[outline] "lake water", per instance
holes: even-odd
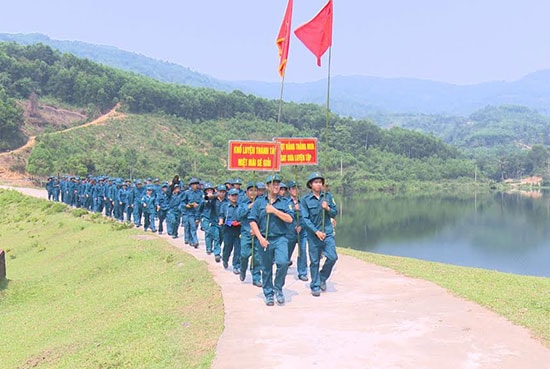
[[[343,213],[337,218],[336,239],[339,246],[383,254],[409,257],[458,265],[468,266],[519,274],[550,277],[550,193],[540,193],[528,196],[517,193],[510,194],[499,193],[467,196],[429,196],[418,198],[359,199],[351,198],[337,201]]]

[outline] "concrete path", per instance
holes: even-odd
[[[197,250],[184,244],[181,238],[174,240],[167,236],[160,236],[184,251],[206,262],[214,279],[221,287],[224,303],[225,327],[218,343],[215,360],[212,367],[216,369],[253,368],[350,368],[415,368],[475,369],[479,368],[510,369],[550,369],[550,350],[532,338],[526,329],[515,325],[496,314],[471,302],[453,296],[442,288],[432,283],[402,276],[391,270],[366,263],[344,255],[340,256],[328,285],[328,290],[319,297],[311,296],[306,282],[298,281],[295,267],[290,267],[284,291],[287,300],[284,306],[267,307],[264,303],[261,288],[252,286],[249,274],[244,282],[205,253],[203,240]],[[44,198],[45,191],[21,189],[25,193]]]

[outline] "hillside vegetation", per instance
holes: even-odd
[[[196,123],[184,119],[162,114],[129,114],[125,117],[109,120],[105,124],[60,134],[46,134],[39,137],[28,163],[28,171],[42,175],[54,173],[71,173],[82,175],[89,173],[104,173],[127,178],[142,178],[153,174],[169,179],[175,172],[186,177],[197,176],[210,180],[221,182],[235,174],[227,171],[227,141],[233,138],[258,140],[269,139],[273,136],[273,125],[261,121],[241,119],[215,120]],[[430,157],[424,159],[405,156],[392,152],[381,150],[381,146],[397,145],[398,132],[393,132],[387,137],[375,137],[376,133],[388,133],[373,125],[372,142],[379,142],[368,148],[355,147],[355,156],[330,147],[330,155],[322,154],[337,173],[341,159],[345,170],[343,178],[334,172],[332,185],[343,185],[348,190],[385,188],[407,180],[429,181],[446,176],[451,177],[462,170],[466,173],[473,170],[473,164],[460,159]],[[342,142],[352,142],[349,126],[343,124],[333,138],[333,146],[343,146]],[[283,173],[286,178],[305,179],[311,168],[286,168]],[[299,130],[288,124],[281,124],[280,130],[285,135],[296,135]],[[263,178],[263,174],[243,173],[243,177]],[[452,156],[453,152],[442,151],[441,156]],[[420,146],[425,136],[418,134]]]
[[[71,138],[62,135],[38,137],[38,145],[31,157],[27,168],[30,173],[45,175],[55,173],[98,174],[111,167],[109,160],[118,160],[127,177],[138,157],[158,157],[160,164],[152,166],[149,159],[142,160],[143,172],[137,169],[136,175],[153,175],[175,170],[207,178],[220,176],[223,171],[228,139],[271,139],[276,136],[318,137],[322,143],[320,148],[321,168],[330,172],[333,182],[351,190],[370,188],[386,189],[395,187],[396,182],[413,180],[422,181],[454,180],[473,177],[475,162],[463,158],[458,151],[433,136],[396,128],[385,130],[368,121],[341,117],[331,114],[329,118],[329,136],[325,136],[325,112],[321,107],[311,104],[284,103],[282,123],[277,125],[278,102],[235,91],[228,93],[213,90],[162,83],[148,78],[113,69],[67,54],[61,54],[44,45],[20,46],[13,43],[0,43],[1,87],[10,99],[24,99],[34,93],[40,96],[50,96],[65,103],[88,107],[89,111],[105,112],[120,102],[129,113],[144,115],[128,121],[151,120],[146,126],[136,126],[132,129],[146,137],[139,137],[116,131],[120,121],[101,132],[109,137],[93,140],[83,131],[73,132]],[[177,132],[173,142],[162,133],[163,128]],[[169,128],[157,127],[152,117],[162,118]],[[179,163],[164,170],[164,164],[174,160],[169,157],[174,157]],[[112,176],[123,173],[109,171]],[[93,155],[97,149],[102,155]],[[209,155],[207,160],[199,155]]]
[[[43,44],[48,46],[63,53],[67,53],[99,63],[113,68],[136,73],[156,79],[163,82],[182,84],[195,87],[203,87],[226,91],[231,91],[236,87],[231,85],[231,83],[220,81],[204,74],[199,73],[181,65],[158,60],[139,54],[122,50],[112,46],[98,45],[77,41],[69,41],[52,39],[45,35],[36,33],[30,34],[12,34],[0,33],[0,41],[9,42],[15,42],[22,45]]]
[[[409,114],[391,115],[378,115],[374,119],[385,126],[397,126],[435,135],[464,152],[466,156],[476,160],[479,168],[490,178],[497,180],[535,175],[550,178],[550,118],[526,107],[510,105],[502,106],[488,106],[475,112],[467,117],[447,117],[439,115],[413,115]]]
[[[389,114],[400,113],[460,115],[466,116],[488,105],[522,105],[545,113],[549,113],[550,91],[550,70],[542,70],[528,75],[516,81],[508,82],[500,81],[466,85],[461,85],[411,78],[384,78],[365,76],[331,76],[331,107],[335,113],[360,119],[380,113]],[[269,99],[278,99],[280,92],[280,82],[242,81],[221,81],[206,75],[190,70],[186,67],[158,60],[109,46],[97,45],[76,41],[55,40],[41,34],[0,34],[0,41],[12,41],[25,45],[42,43],[62,52],[68,53],[112,67],[145,75],[161,81],[228,91],[236,89]],[[285,84],[285,99],[294,102],[325,104],[327,80],[326,79],[313,82]]]

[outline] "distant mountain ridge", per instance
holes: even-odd
[[[158,60],[135,53],[122,50],[112,46],[98,45],[77,41],[70,41],[54,40],[43,34],[4,34],[0,33],[0,41],[13,42],[24,45],[40,43],[49,46],[62,52],[69,53],[82,58],[86,58],[98,63],[115,68],[144,75],[164,82],[182,84],[194,87],[203,87],[226,91],[230,91],[235,88],[224,82],[203,74],[193,71],[186,67],[176,64]]]
[[[386,78],[359,76],[339,76],[331,77],[331,110],[343,115],[357,118],[390,113],[410,113],[460,115],[465,116],[488,105],[522,105],[546,114],[550,113],[550,69],[530,74],[515,82],[492,82],[461,86],[442,82],[405,78]],[[299,84],[286,82],[284,92],[285,100],[323,104],[326,100],[326,80]],[[265,97],[276,98],[280,88],[279,84],[246,81],[234,83],[241,89]]]
[[[467,115],[488,105],[500,105],[509,104],[525,106],[545,114],[550,114],[550,69],[529,74],[518,81],[510,82],[501,81],[462,86],[426,80],[406,78],[384,78],[361,76],[331,76],[331,110],[341,115],[359,118],[390,113],[412,113],[458,115]],[[209,88],[225,91],[240,90],[244,92],[272,99],[279,99],[280,83],[249,81],[222,81],[179,65],[157,60],[138,54],[121,50],[115,47],[96,45],[75,41],[64,41],[54,40],[42,34],[0,34],[0,41],[11,41],[22,44],[42,43],[56,49],[95,61],[112,67],[145,75],[166,82]],[[326,80],[306,83],[285,83],[284,98],[287,101],[322,104],[326,102]]]

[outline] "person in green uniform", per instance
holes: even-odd
[[[260,245],[259,253],[262,261],[262,285],[266,306],[274,306],[274,297],[279,305],[285,304],[285,298],[283,290],[289,262],[288,257],[288,244],[286,236],[288,226],[293,220],[294,213],[292,204],[285,198],[279,196],[280,185],[281,179],[279,175],[269,175],[266,180],[267,188],[266,195],[256,199],[250,211],[248,218],[253,233]],[[275,277],[273,279],[273,263],[277,266]]]
[[[301,204],[303,224],[306,227],[309,250],[311,283],[310,286],[312,295],[316,297],[320,296],[321,291],[326,291],[327,287],[327,281],[338,258],[336,250],[333,226],[331,221],[337,214],[336,204],[330,193],[322,191],[326,180],[319,172],[314,172],[308,177],[307,186],[311,191],[302,198]],[[320,263],[321,255],[325,255],[325,262],[320,270]]]

